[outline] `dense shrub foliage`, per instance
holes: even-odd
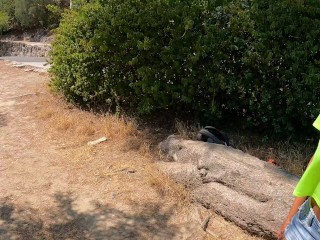
[[[4,12],[0,11],[0,34],[1,34],[9,29],[9,16]]]
[[[244,88],[245,92],[245,96],[240,101],[244,109],[247,106],[248,114],[244,115],[249,121],[255,123],[271,124],[277,132],[284,131],[298,131],[307,128],[313,120],[320,112],[320,67],[319,63],[320,57],[320,47],[319,43],[320,33],[319,29],[320,25],[320,2],[316,1],[267,1],[257,0],[252,2],[251,17],[254,21],[253,40],[246,52],[242,61],[245,66],[245,71],[242,72],[243,75],[239,78],[240,82],[234,84]],[[237,106],[239,101],[235,102]]]
[[[87,105],[116,103],[130,105],[142,113],[147,113],[162,109],[169,109],[182,114],[187,112],[206,120],[219,118],[225,121],[233,121],[238,118],[242,126],[270,128],[281,134],[289,134],[297,130],[305,130],[319,112],[319,69],[320,51],[318,42],[320,35],[320,4],[316,1],[308,3],[300,1],[270,1],[254,0],[250,1],[170,0],[101,0],[85,4],[76,10],[66,13],[57,31],[57,38],[53,45],[52,56],[53,86],[64,93],[69,100]]]
[[[0,7],[1,15],[6,15],[8,19],[7,20],[6,30],[25,30],[35,28],[50,28],[57,27],[59,22],[60,16],[64,9],[69,6],[69,0],[6,0],[0,0]]]

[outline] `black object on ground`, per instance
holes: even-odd
[[[211,126],[206,126],[200,130],[197,136],[197,139],[200,141],[208,142],[212,143],[221,144],[226,146],[230,146],[236,148],[231,144],[230,144],[228,136],[216,128]]]

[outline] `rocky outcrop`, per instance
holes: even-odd
[[[29,42],[15,41],[11,41],[1,40],[0,43],[0,56],[16,56],[37,57],[48,57],[50,49],[50,44],[43,43],[37,42]]]
[[[272,165],[242,152],[242,151],[221,145],[197,141],[183,140],[171,135],[159,145],[161,152],[167,156],[167,161],[159,161],[159,166],[177,181],[189,187],[197,200],[204,206],[213,210],[242,228],[247,230],[252,233],[271,239],[275,238],[274,231],[278,230],[287,214],[293,199],[292,192],[298,180],[298,177],[288,173],[278,167]]]

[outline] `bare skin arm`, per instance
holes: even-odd
[[[279,231],[279,232],[276,233],[279,240],[284,238],[284,231],[289,224],[292,218],[297,212],[299,208],[304,202],[306,199],[306,197],[296,197],[287,216],[287,217],[281,227]]]
[[[280,229],[278,232],[276,232],[278,239],[283,239],[284,237],[284,231],[286,228],[290,223],[292,218],[298,211],[299,207],[303,204],[307,197],[296,197],[291,207],[286,219],[285,220]],[[313,159],[313,156],[307,165],[309,166]]]

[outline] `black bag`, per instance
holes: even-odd
[[[228,136],[223,133],[214,127],[208,126],[206,126],[206,127],[200,130],[197,136],[197,139],[200,141],[209,142],[211,143],[222,144],[222,145],[234,147],[234,146],[230,144]]]

